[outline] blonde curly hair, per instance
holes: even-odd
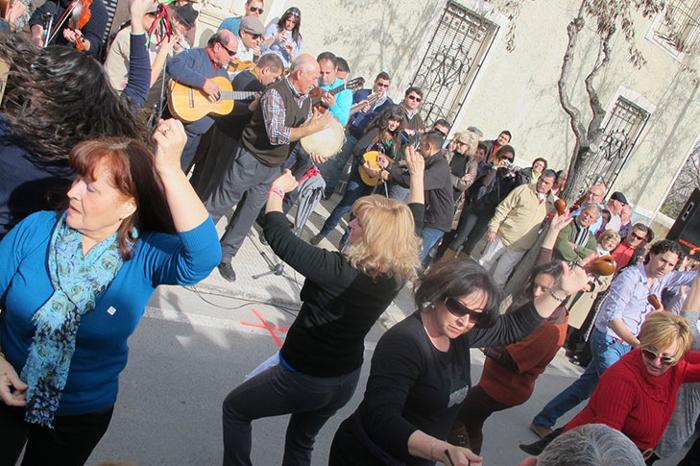
[[[353,205],[352,211],[356,216],[363,230],[363,236],[353,243],[346,256],[352,265],[366,274],[374,278],[381,276],[391,276],[404,280],[411,280],[415,278],[417,269],[420,264],[418,254],[421,241],[415,234],[415,226],[413,217],[409,208],[401,202],[378,195],[360,197]]]

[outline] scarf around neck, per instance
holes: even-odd
[[[75,351],[76,337],[82,315],[93,310],[96,298],[105,291],[120,269],[123,263],[118,246],[116,233],[96,245],[84,256],[82,247],[83,235],[66,224],[65,212],[57,222],[50,241],[48,253],[48,270],[54,292],[32,317],[35,330],[27,359],[21,373],[21,378],[27,383],[25,421],[53,429],[53,420],[58,408],[61,395],[66,383],[72,357]]]

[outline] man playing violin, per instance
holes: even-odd
[[[205,48],[195,48],[184,51],[174,56],[167,64],[166,71],[173,80],[196,89],[200,89],[211,101],[219,100],[221,93],[220,88],[212,78],[219,76],[228,77],[225,69],[236,54],[238,47],[238,41],[233,33],[225,29],[212,35]],[[188,172],[191,167],[201,136],[208,131],[214,121],[209,115],[185,125],[185,129],[188,139],[181,158],[182,171]]]
[[[81,42],[84,51],[95,57],[99,55],[108,19],[107,11],[102,0],[58,0],[58,2],[48,1],[36,9],[30,18],[29,23],[31,30],[32,39],[38,46],[43,46],[45,41],[44,14],[48,13],[53,16],[55,34],[51,31],[52,37],[49,37],[48,45],[68,45],[73,46],[77,43]],[[89,12],[91,17],[81,29],[76,29],[74,21],[79,21],[79,17]],[[67,18],[65,22],[60,22],[63,17]]]

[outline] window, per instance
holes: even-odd
[[[685,53],[696,45],[700,36],[700,0],[671,0],[664,12],[657,21],[655,33],[655,39],[663,46],[675,54]]]
[[[421,115],[426,122],[442,118],[453,121],[461,106],[492,43],[498,27],[481,16],[449,0],[435,32],[413,80],[412,85],[420,87],[425,94],[421,108]]]
[[[595,168],[590,171],[591,175],[588,185],[592,184],[597,181],[603,181],[610,190],[630,155],[638,138],[642,131],[649,117],[650,113],[621,96],[617,100],[604,125],[604,136],[594,164]]]

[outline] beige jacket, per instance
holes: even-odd
[[[526,184],[517,187],[499,204],[494,215],[489,224],[489,231],[494,231],[505,245],[513,250],[524,251],[531,248],[537,240],[541,225],[547,214],[547,204],[545,200],[540,201],[534,185]]]

